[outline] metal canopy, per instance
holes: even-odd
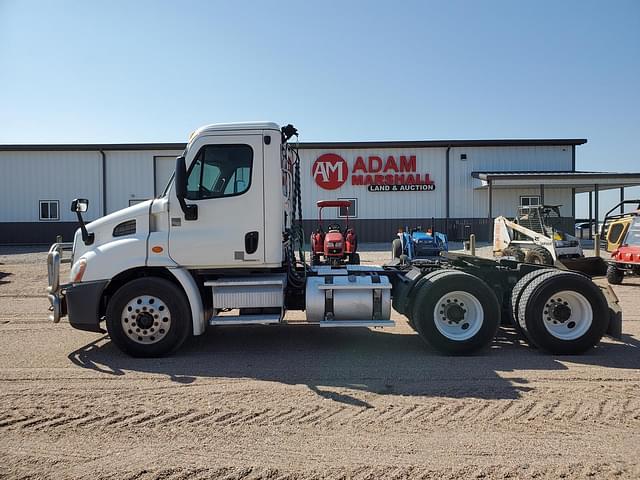
[[[472,172],[472,177],[478,180],[475,189],[487,189],[490,183],[491,188],[510,188],[529,187],[542,185],[546,188],[570,188],[575,189],[575,193],[581,193],[623,188],[627,187],[640,186],[640,173],[591,172],[575,171],[557,171],[535,172],[525,171],[527,172]]]

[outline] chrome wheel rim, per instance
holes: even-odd
[[[163,339],[167,334],[171,326],[171,314],[169,309],[165,303],[160,299],[154,296],[146,295],[133,297],[125,306],[121,315],[121,326],[126,336],[131,340],[140,344],[151,344],[156,343]]]
[[[470,293],[463,291],[451,291],[442,296],[438,301],[434,309],[434,319],[437,330],[445,337],[450,340],[457,341],[465,341],[476,335],[480,330],[483,324],[484,316],[484,311],[478,298]]]
[[[556,338],[567,341],[575,340],[583,336],[589,329],[593,322],[593,311],[591,305],[585,296],[575,291],[561,291],[552,295],[545,303],[543,311],[543,323],[547,331]]]

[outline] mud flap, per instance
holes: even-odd
[[[566,267],[566,269],[586,274],[590,276],[602,276],[606,275],[607,267],[607,263],[600,257],[582,257],[580,258],[564,258],[556,261],[556,266],[560,267],[562,266]]]
[[[605,287],[600,287],[607,301],[609,312],[609,324],[606,333],[607,336],[617,339],[621,339],[622,335],[622,311],[619,305],[619,300],[610,285],[603,286]]]

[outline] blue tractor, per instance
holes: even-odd
[[[399,259],[403,261],[412,261],[418,259],[434,259],[440,256],[440,252],[448,252],[448,240],[445,234],[438,232],[433,233],[431,229],[423,232],[421,227],[417,227],[411,229],[407,228],[398,230],[397,238],[392,241],[392,259]]]

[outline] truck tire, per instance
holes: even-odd
[[[527,263],[542,265],[554,265],[553,257],[549,251],[543,247],[539,246],[533,246],[527,250],[524,260]]]
[[[359,253],[355,252],[356,253],[349,254],[349,263],[353,265],[360,265],[360,258]]]
[[[395,259],[399,259],[403,252],[402,251],[402,244],[401,239],[397,238],[392,241],[392,260]]]
[[[618,285],[622,283],[624,278],[624,271],[618,268],[614,265],[608,265],[606,273],[606,277],[609,284]]]
[[[512,290],[510,298],[510,302],[511,322],[515,329],[528,340],[524,331],[519,323],[518,314],[519,303],[524,289],[536,278],[545,273],[560,272],[559,270],[549,269],[541,269],[530,272],[522,277],[516,284]]]
[[[521,249],[517,247],[506,247],[502,252],[502,257],[506,257],[510,256],[515,258],[517,262],[524,262],[525,260],[525,252]]]
[[[444,354],[457,355],[470,354],[488,346],[494,338],[500,323],[500,306],[494,293],[484,281],[472,275],[460,271],[448,270],[425,281],[414,294],[417,295],[413,308],[412,319],[421,338],[434,349]]]
[[[456,272],[452,270],[441,269],[430,272],[418,280],[416,285],[413,287],[413,291],[409,293],[409,301],[406,306],[404,313],[408,320],[408,322],[414,331],[418,332],[417,328],[413,319],[414,308],[415,302],[410,299],[415,299],[416,293],[424,282],[432,282],[435,277],[441,275]],[[392,306],[396,311],[404,309],[394,303],[399,301],[397,296],[392,296]]]
[[[192,332],[192,319],[189,304],[182,290],[173,283],[165,279],[156,277],[145,277],[130,281],[118,289],[108,303],[106,311],[106,325],[110,338],[119,349],[134,357],[155,357],[167,354],[177,349]]]
[[[590,349],[598,343],[607,329],[609,321],[609,314],[607,302],[600,289],[588,278],[575,273],[553,271],[539,276],[530,282],[524,290],[518,303],[518,321],[530,343],[541,349],[553,354],[578,354]]]

